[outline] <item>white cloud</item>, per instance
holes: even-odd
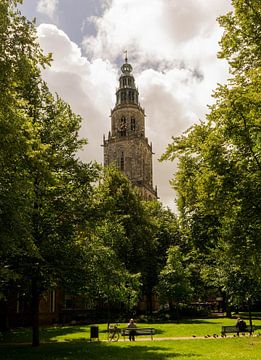
[[[182,58],[183,61],[191,61],[195,62],[199,57],[198,50],[204,45],[205,56],[214,51],[216,52],[217,47],[217,43],[212,41],[212,35],[218,31],[218,27],[215,21],[218,14],[225,12],[228,7],[228,0],[222,0],[182,0],[113,0],[105,11],[102,17],[92,17],[92,21],[96,27],[98,35],[90,37],[86,37],[83,43],[88,56],[106,56],[114,60],[119,54],[119,52],[127,47],[130,51],[131,56],[140,61],[160,61],[163,59],[169,61]]]
[[[39,0],[37,4],[37,11],[40,13],[44,14],[48,16],[52,19],[58,6],[59,2],[59,0]]]
[[[159,163],[157,160],[165,150],[172,136],[177,136],[207,113],[207,105],[212,102],[211,94],[218,82],[224,82],[227,75],[227,66],[223,61],[217,60],[218,42],[221,36],[221,31],[215,20],[217,16],[224,14],[228,9],[229,5],[227,0],[169,0],[105,0],[104,14],[99,17],[91,17],[97,31],[95,36],[86,36],[82,46],[87,56],[82,53],[81,48],[71,41],[65,33],[53,25],[41,25],[38,29],[40,42],[45,51],[53,53],[54,61],[52,67],[43,73],[51,89],[57,92],[72,105],[73,110],[83,116],[82,134],[88,137],[89,143],[82,157],[87,160],[103,161],[102,137],[107,135],[110,125],[110,110],[115,104],[115,89],[118,85],[119,67],[118,59],[123,57],[123,50],[127,47],[130,61],[134,67],[133,71],[140,94],[140,102],[146,113],[146,135],[153,145],[154,154],[154,182],[158,187],[159,196],[162,202],[174,209],[174,194],[169,185],[174,169],[173,163]]]
[[[89,142],[85,152],[82,154],[82,158],[88,161],[93,160],[103,162],[103,156],[101,147],[103,135],[108,132],[110,123],[109,113],[114,104],[114,98],[113,97],[116,84],[116,72],[109,62],[103,60],[98,58],[90,62],[81,54],[81,50],[76,44],[72,42],[64,32],[58,29],[55,25],[47,24],[43,24],[38,27],[38,37],[41,46],[46,53],[52,52],[53,56],[52,66],[44,70],[43,74],[48,84],[51,91],[56,92],[66,101],[70,104],[74,112],[78,113],[83,117],[83,121],[81,135],[87,137]]]

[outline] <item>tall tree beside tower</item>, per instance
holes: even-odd
[[[250,305],[253,300],[260,299],[261,281],[261,181],[260,135],[261,125],[261,99],[260,95],[261,81],[261,9],[259,0],[232,0],[233,10],[226,15],[218,18],[225,31],[220,42],[221,48],[219,57],[228,60],[231,75],[227,85],[219,85],[214,94],[217,102],[212,106],[206,121],[194,126],[183,135],[177,138],[169,145],[163,159],[178,159],[178,170],[172,183],[178,194],[178,205],[184,225],[189,229],[199,227],[198,218],[204,224],[206,219],[213,219],[213,222],[208,224],[207,232],[212,234],[215,228],[215,237],[207,236],[209,256],[209,268],[204,269],[205,279],[227,292],[230,303],[239,304],[247,301]]]

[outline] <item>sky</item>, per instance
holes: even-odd
[[[37,30],[39,42],[45,53],[52,53],[53,61],[51,67],[43,71],[43,76],[52,92],[56,93],[71,105],[73,111],[82,116],[83,120],[80,135],[88,138],[88,144],[79,156],[84,161],[97,161],[103,164],[103,135],[107,138],[110,127],[110,113],[115,104],[115,94],[120,73],[120,67],[124,61],[124,51],[128,49],[128,61],[132,66],[141,105],[145,109],[146,119],[146,134],[153,147],[153,176],[160,200],[166,206],[176,211],[175,200],[176,195],[169,183],[175,171],[175,163],[158,161],[173,137],[180,135],[195,123],[205,119],[205,115],[209,112],[208,107],[214,100],[212,95],[218,83],[225,83],[228,76],[228,66],[226,62],[217,58],[219,44],[223,31],[217,21],[217,17],[226,14],[231,8],[230,0],[24,0],[21,11],[29,20],[36,18]]]

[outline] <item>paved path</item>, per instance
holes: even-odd
[[[138,337],[137,336],[135,341],[139,342],[146,341],[167,341],[186,340],[213,340],[218,339],[233,338],[237,338],[237,336],[231,335],[224,337],[219,336],[215,337],[211,336],[200,336],[180,337],[167,337],[161,338],[157,337],[153,337],[153,340],[151,340],[151,338]],[[6,343],[0,342],[0,346],[14,346],[27,345],[31,345],[31,342],[17,343]],[[130,342],[128,338],[126,336],[125,340],[122,338],[119,339],[118,342]],[[54,341],[49,341],[51,342],[41,342],[41,344],[48,344],[46,343],[52,344],[59,343]],[[101,342],[108,342],[108,340],[98,340]],[[89,337],[85,340],[90,343],[90,341]],[[251,335],[254,336],[261,336],[257,334],[258,335]],[[97,340],[93,340],[93,342],[97,342]],[[251,336],[249,335],[250,336],[245,336],[247,337]],[[243,336],[240,337],[243,338]]]
[[[215,336],[199,336],[181,337],[167,337],[161,338],[157,337],[153,337],[153,341],[167,341],[186,340],[213,340],[217,339],[234,338],[238,336],[230,335],[225,337],[218,336],[214,337]],[[142,338],[138,337],[137,336],[135,341],[149,341],[152,339],[150,338],[146,338],[142,337]],[[129,342],[129,340],[126,336],[125,340],[122,338],[121,338],[117,341],[124,342]]]

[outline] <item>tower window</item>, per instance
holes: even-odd
[[[126,118],[124,116],[121,118],[120,127],[120,132],[121,136],[126,136],[126,130],[127,126],[126,122]]]
[[[135,95],[134,91],[128,91],[128,101],[133,102],[135,101]]]
[[[124,171],[124,152],[121,152],[120,163],[120,170],[123,171]]]
[[[121,102],[125,102],[126,100],[126,92],[124,91],[122,92],[121,93]]]
[[[134,131],[135,131],[136,127],[136,122],[134,117],[132,117],[131,120],[131,130]]]

